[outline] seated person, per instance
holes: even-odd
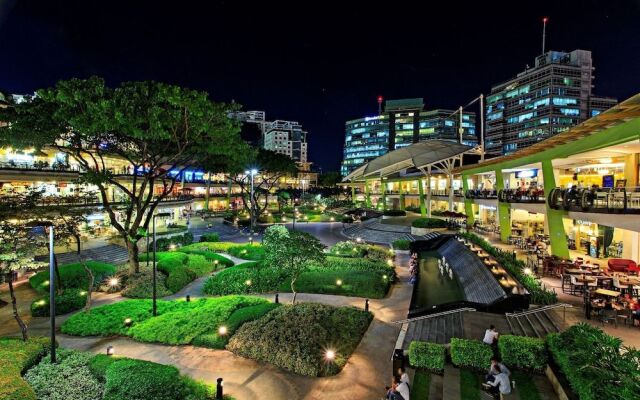
[[[501,368],[496,364],[495,369],[498,374],[494,376],[493,381],[487,382],[483,384],[483,388],[487,390],[490,393],[495,396],[499,394],[510,394],[512,389],[511,388],[511,384],[509,376],[501,370]]]
[[[495,330],[495,326],[494,325],[490,325],[489,329],[486,330],[484,336],[483,341],[485,344],[492,345],[496,344],[499,336],[499,333]]]
[[[485,376],[485,382],[492,382],[499,373],[496,367],[499,367],[500,371],[505,372],[510,378],[510,372],[508,368],[502,363],[499,356],[493,356],[491,359],[491,364],[488,372]]]

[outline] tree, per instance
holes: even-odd
[[[308,269],[309,263],[314,262],[323,262],[325,258],[324,250],[325,246],[321,244],[319,240],[312,235],[305,232],[297,231],[289,231],[283,226],[272,226],[266,230],[263,242],[265,249],[265,260],[266,264],[274,268],[281,268],[291,280],[291,288],[293,295],[292,303],[295,304],[297,295],[295,284],[300,275]]]
[[[13,315],[20,328],[24,342],[28,339],[28,328],[20,316],[17,307],[17,302],[13,285],[13,276],[14,272],[22,269],[32,269],[40,267],[45,264],[34,262],[33,255],[40,244],[36,235],[31,232],[31,229],[2,220],[0,223],[0,273],[8,282],[9,289],[13,311]]]
[[[328,188],[333,188],[342,181],[342,177],[340,173],[331,171],[333,172],[328,172],[321,174],[318,178],[319,187],[320,186]]]
[[[280,180],[284,177],[296,174],[298,170],[294,161],[287,155],[277,153],[269,150],[260,149],[256,151],[247,152],[245,158],[239,160],[230,171],[229,178],[240,187],[244,209],[249,212],[252,220],[250,226],[254,226],[257,219],[268,207],[268,196],[274,189]],[[254,185],[253,196],[251,199],[251,177],[246,175],[244,171],[251,168],[255,168],[259,170],[259,174],[254,179]]]
[[[0,120],[8,123],[0,128],[0,146],[11,146],[15,148],[52,148],[76,162],[83,170],[82,181],[96,186],[105,212],[109,215],[110,222],[126,243],[129,254],[129,272],[139,272],[138,242],[148,228],[153,214],[159,203],[173,191],[177,180],[187,168],[203,165],[237,165],[236,158],[244,157],[246,145],[240,138],[238,123],[227,115],[238,106],[210,101],[206,93],[155,82],[125,82],[116,88],[108,88],[100,77],[92,77],[86,80],[74,79],[58,82],[55,87],[37,91],[34,96],[0,109]],[[117,189],[125,199],[123,209],[118,211],[110,196],[112,187]],[[115,169],[110,166],[112,160],[120,160],[126,167]]]

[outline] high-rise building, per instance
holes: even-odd
[[[462,119],[458,111],[452,110],[439,109],[424,111],[424,102],[422,98],[413,99],[387,100],[383,112],[376,116],[347,121],[345,125],[346,132],[341,173],[344,176],[365,163],[390,151],[415,143],[432,139],[438,139],[449,140],[459,142],[461,134],[463,144],[478,145],[475,124],[475,113],[462,111]],[[458,131],[461,125],[462,132]]]
[[[256,124],[261,133],[261,138],[259,142],[260,147],[278,153],[287,155],[297,162],[304,164],[308,163],[307,152],[307,133],[297,121],[288,121],[282,120],[266,121],[265,111],[238,111],[229,116],[245,123]]]
[[[616,104],[616,99],[595,96],[592,92],[594,78],[591,51],[575,50],[570,53],[551,51],[537,57],[533,68],[528,68],[510,80],[493,86],[486,102],[486,133],[485,148],[487,153],[508,154],[559,133],[594,116]]]

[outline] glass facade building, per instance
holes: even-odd
[[[345,176],[358,167],[373,159],[390,151],[407,146],[413,143],[434,139],[439,139],[459,141],[459,126],[463,128],[462,137],[463,143],[471,145],[477,145],[475,113],[463,111],[461,122],[459,113],[454,110],[437,109],[424,112],[424,105],[422,97],[413,99],[391,100],[385,101],[385,109],[380,115],[347,121],[345,125],[345,138],[343,160],[341,167],[341,174]]]
[[[491,93],[487,96],[486,107],[486,152],[496,154],[509,154],[564,131],[615,105],[617,100],[593,95],[592,91],[594,79],[591,52],[583,50],[575,50],[569,53],[550,51],[536,58],[534,67],[527,69],[512,79],[492,87]]]

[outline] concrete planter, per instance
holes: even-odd
[[[397,254],[408,254],[406,255],[410,254],[410,250],[400,250],[394,249],[394,253]]]
[[[411,234],[415,236],[423,236],[428,234],[432,232],[442,232],[447,230],[447,228],[417,228],[412,226],[411,229]]]

